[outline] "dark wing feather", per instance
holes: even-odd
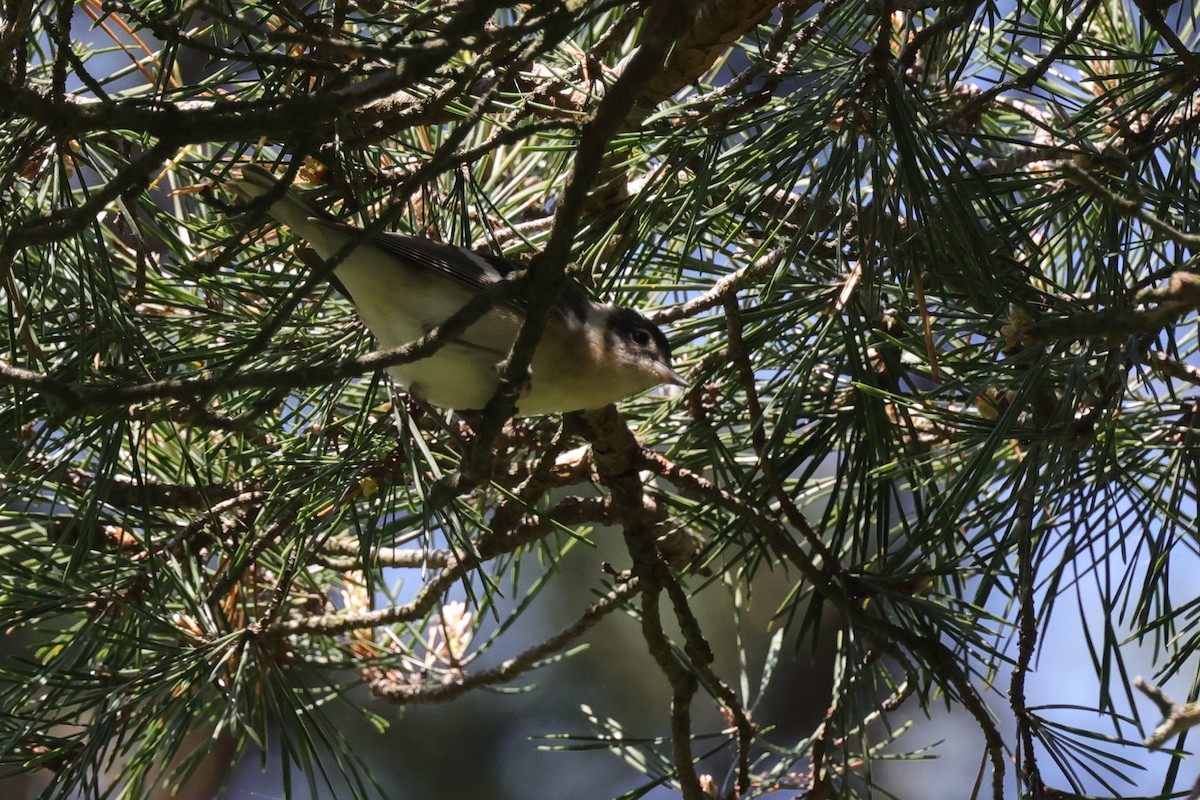
[[[502,257],[473,251],[468,249],[423,238],[391,233],[379,233],[370,238],[371,244],[399,259],[421,266],[458,281],[474,292],[482,291],[523,267]],[[564,320],[570,315],[580,322],[586,321],[591,301],[577,283],[569,280],[564,288],[556,311]],[[313,217],[313,221],[342,230],[352,235],[362,236],[362,229],[341,222]],[[515,298],[508,303],[515,308],[523,310],[526,304],[522,298]],[[350,296],[333,276],[333,284],[343,295]]]
[[[474,291],[480,291],[523,268],[508,259],[426,239],[389,233],[374,236],[371,242],[381,249],[402,259],[426,266],[465,284]],[[587,319],[587,309],[591,302],[581,288],[572,280],[564,288],[557,311],[564,318],[571,313],[581,322]],[[515,307],[524,309],[524,301],[518,298],[510,303]]]
[[[426,239],[388,233],[382,233],[372,237],[372,243],[381,249],[407,261],[427,267],[462,282],[474,291],[480,291],[500,281],[507,275],[520,269],[518,265],[503,258],[474,252],[470,250]]]

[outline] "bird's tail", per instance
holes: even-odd
[[[282,182],[263,167],[249,163],[241,168],[238,178],[225,184],[229,189],[244,200],[251,201],[269,195],[274,199],[266,210],[272,217],[288,226],[295,233],[307,241],[322,257],[327,258],[337,252],[348,240],[346,228],[327,213],[311,205],[290,187],[283,190],[279,188]]]
[[[284,190],[279,189],[281,182],[266,169],[256,164],[247,164],[241,168],[236,179],[225,184],[228,189],[244,200],[251,201],[270,194],[275,198],[268,210],[270,215],[302,235],[314,222],[329,220],[328,215],[311,205],[290,187]]]

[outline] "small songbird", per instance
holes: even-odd
[[[311,206],[289,187],[265,210],[306,241],[324,259],[332,258],[353,242],[355,246],[334,266],[334,285],[351,299],[362,319],[384,350],[413,342],[448,319],[478,293],[520,267],[505,259],[426,239],[393,234],[367,234]],[[575,282],[566,285],[533,354],[529,381],[517,401],[516,414],[526,416],[598,408],[660,384],[686,385],[684,379],[672,369],[670,345],[661,330],[634,310],[593,302]],[[498,366],[507,356],[525,315],[520,300],[496,305],[458,337],[446,343],[428,358],[390,367],[388,372],[413,394],[437,406],[460,410],[481,409],[495,393],[500,378]],[[247,165],[228,187],[243,199],[254,200],[276,190],[278,180],[258,165]]]

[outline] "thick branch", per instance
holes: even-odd
[[[499,3],[483,2],[459,5],[460,13],[441,26],[441,38],[424,40],[419,48],[411,48],[399,63],[380,70],[360,82],[309,95],[253,101],[197,100],[174,102],[136,98],[113,102],[65,95],[60,102],[37,90],[0,81],[0,105],[9,113],[28,118],[60,136],[69,137],[97,131],[125,131],[169,139],[180,144],[230,140],[251,140],[262,137],[290,139],[295,135],[297,120],[303,120],[307,129],[328,122],[351,111],[417,85],[463,47],[461,39],[478,32]]]
[[[693,20],[690,30],[681,38],[661,70],[645,87],[642,102],[648,108],[670,97],[684,87],[696,82],[732,44],[764,20],[778,4],[780,0],[708,0],[698,3],[689,3],[687,9],[673,9],[667,4],[657,4],[649,23],[653,25],[670,24],[670,20],[660,20],[658,15],[675,13],[689,15]],[[801,16],[812,2],[794,4],[793,13]]]
[[[611,141],[621,128],[635,102],[646,93],[646,85],[659,71],[666,55],[689,20],[681,0],[659,0],[659,5],[668,10],[669,21],[650,30],[636,50],[618,79],[606,94],[583,129],[571,168],[556,210],[554,226],[544,250],[535,260],[531,273],[526,315],[503,369],[499,386],[489,402],[477,427],[477,438],[463,468],[461,481],[471,483],[487,478],[495,459],[494,444],[504,422],[511,417],[520,393],[525,384],[534,349],[540,340],[551,311],[566,281],[565,267],[569,260],[576,235],[582,224],[584,208],[592,186],[608,154]]]
[[[1155,332],[1174,322],[1182,316],[1200,307],[1200,276],[1189,272],[1175,272],[1164,291],[1142,293],[1145,299],[1159,300],[1158,305],[1140,310],[1128,310],[1120,309],[1078,313],[1070,316],[1041,320],[1016,333],[1026,333],[1038,339],[1049,340],[1095,339],[1114,340],[1134,335]]]

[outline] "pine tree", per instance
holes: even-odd
[[[592,787],[588,797],[901,797],[902,762],[940,753],[910,725],[948,706],[977,743],[978,762],[943,766],[967,783],[925,788],[920,797],[1166,796],[1192,785],[1181,752],[1196,711],[1159,687],[1195,693],[1198,403],[1200,37],[1188,3],[1097,0],[986,4],[956,0],[541,2],[536,3],[7,1],[0,24],[0,294],[7,312],[0,363],[0,616],[7,634],[0,666],[0,771],[46,797],[148,797],[170,786],[209,795],[254,755],[281,765],[283,792],[335,797],[398,796],[386,762],[366,754],[378,726],[438,737],[469,772],[483,766],[453,744],[470,725],[436,726],[437,713],[494,690],[503,715],[517,687],[548,694],[588,642],[603,676],[572,724],[539,732],[564,771],[598,748],[623,757],[626,783]],[[531,325],[501,368],[501,390],[482,412],[449,413],[408,394],[380,369],[414,356],[406,347],[381,353],[319,258],[262,210],[223,189],[247,163],[261,165],[340,219],[500,254],[522,267]],[[598,299],[638,308],[667,332],[688,387],[568,415],[510,419],[540,325],[568,275]],[[799,697],[768,692],[772,681],[817,659],[828,674]],[[603,692],[636,682],[645,706]],[[633,643],[597,639],[605,628],[635,634]],[[1064,657],[1063,630],[1076,630],[1083,643]],[[454,700],[418,718],[404,709]]]

